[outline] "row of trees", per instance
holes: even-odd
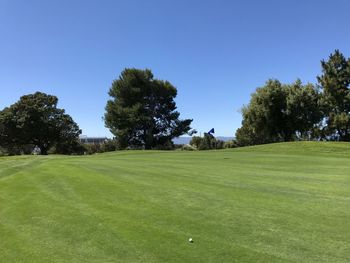
[[[264,86],[257,89],[251,97],[250,103],[242,108],[242,127],[237,130],[236,135],[236,141],[239,146],[251,145],[285,141],[302,140],[331,140],[350,141],[350,59],[345,58],[343,54],[337,49],[326,61],[321,61],[322,70],[322,74],[317,77],[318,85],[314,85],[309,83],[304,85],[298,80],[291,84],[283,84],[277,80],[268,80]]]
[[[76,154],[101,152],[110,150],[130,148],[145,149],[170,149],[174,147],[172,139],[185,134],[194,134],[190,126],[192,119],[179,120],[180,113],[176,109],[175,98],[177,94],[176,88],[167,81],[154,79],[151,70],[125,69],[117,80],[113,82],[109,94],[112,99],[107,102],[105,117],[105,124],[116,137],[116,138],[101,145],[81,145],[79,142],[80,128],[64,110],[57,107],[58,99],[54,96],[39,92],[23,96],[14,104],[0,111],[0,147],[10,154],[30,153],[37,146],[42,154],[47,154],[49,150],[54,153],[69,154],[76,153]]]
[[[243,107],[242,112],[243,117],[242,126],[236,133],[236,142],[229,146],[241,146],[285,141],[318,139],[350,141],[350,59],[346,59],[337,49],[330,57],[328,61],[322,61],[322,74],[317,77],[319,85],[305,84],[298,80],[291,84],[283,84],[277,80],[270,80],[253,94],[249,104]],[[191,129],[191,119],[181,119],[174,100],[177,94],[176,88],[167,81],[155,79],[151,70],[125,69],[118,78],[113,82],[109,92],[111,98],[107,103],[104,116],[105,124],[115,136],[115,140],[109,144],[98,149],[94,146],[89,151],[94,152],[109,149],[141,148],[146,149],[170,149],[174,147],[172,139],[185,134],[192,135],[197,132]],[[42,154],[47,154],[50,149],[57,153],[67,154],[84,152],[85,148],[80,145],[78,141],[81,131],[78,126],[64,110],[57,107],[58,97],[38,92],[34,94],[22,96],[18,102],[0,111],[0,146],[13,154],[24,152],[33,147],[39,147]],[[222,142],[207,134],[203,138],[194,136],[190,144],[197,149],[209,149],[225,147]]]

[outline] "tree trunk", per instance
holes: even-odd
[[[148,130],[146,131],[145,142],[145,149],[148,150],[152,149],[153,140],[153,136],[150,130]]]
[[[147,150],[151,150],[153,145],[153,127],[151,127],[149,128],[144,130],[144,137],[145,149]]]
[[[47,147],[43,145],[38,145],[38,146],[40,149],[40,154],[43,155],[48,155],[48,147]]]

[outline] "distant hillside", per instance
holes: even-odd
[[[191,137],[180,137],[173,139],[173,142],[176,144],[189,144],[189,143],[191,139]],[[234,139],[234,137],[229,137],[221,136],[217,136],[219,137],[215,137],[219,140],[228,141]]]

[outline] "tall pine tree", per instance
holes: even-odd
[[[327,135],[335,137],[343,141],[350,141],[350,59],[346,59],[344,55],[339,50],[335,50],[334,54],[330,54],[328,61],[321,60],[322,70],[322,75],[318,77],[318,81],[323,91],[323,98],[322,102],[326,116],[327,127],[325,128]]]
[[[152,72],[149,70],[129,69],[125,69],[121,74],[119,78],[112,83],[109,94],[112,98],[106,103],[105,124],[116,137],[120,148],[131,147],[142,147],[146,149],[161,148],[172,145],[172,139],[189,132],[192,119],[179,120],[180,113],[176,109],[176,104],[174,100],[177,94],[177,90],[172,84],[166,81],[154,79]]]

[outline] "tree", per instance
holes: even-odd
[[[0,112],[1,142],[2,146],[10,149],[23,147],[25,145],[30,144],[38,146],[41,150],[41,154],[46,154],[50,147],[55,146],[65,152],[63,145],[66,147],[75,144],[81,131],[78,126],[68,114],[62,109],[57,108],[58,97],[39,92],[34,94],[26,95],[21,97],[19,101]]]
[[[180,113],[176,111],[176,105],[174,99],[178,93],[176,89],[170,82],[161,80],[154,79],[152,72],[148,69],[144,70],[132,69],[125,69],[121,74],[119,78],[113,82],[109,92],[112,99],[108,100],[106,107],[105,120],[105,124],[117,138],[119,148],[132,147],[143,147],[147,150],[169,144],[172,139],[189,132],[192,119],[179,120]]]
[[[242,147],[243,146],[248,146],[253,145],[262,144],[270,142],[269,138],[265,137],[263,132],[256,132],[254,125],[250,125],[247,121],[243,119],[241,127],[237,129],[235,136],[236,141],[238,146]]]
[[[236,135],[237,144],[241,146],[294,140],[304,138],[311,139],[313,129],[320,121],[322,117],[322,113],[319,106],[319,91],[311,84],[303,85],[299,79],[291,85],[282,84],[277,80],[268,80],[263,87],[259,88],[253,93],[249,104],[243,107],[242,112],[243,119],[242,123],[242,127],[237,130]]]
[[[236,137],[239,144],[244,145],[259,144],[271,142],[282,141],[282,140],[289,141],[292,135],[288,129],[286,129],[286,100],[287,92],[281,83],[277,80],[268,80],[264,86],[257,89],[255,93],[252,94],[250,102],[248,105],[243,107],[242,112],[243,119],[242,124],[242,128],[237,131]]]
[[[296,139],[312,139],[314,136],[314,130],[323,118],[323,112],[320,103],[321,96],[319,90],[313,85],[309,83],[304,86],[299,79],[292,84],[285,86],[287,90],[286,103],[286,112],[287,127]]]
[[[341,140],[350,141],[350,68],[350,58],[347,60],[339,50],[335,50],[334,54],[330,54],[328,61],[321,60],[322,71],[322,75],[317,77],[319,83],[323,92],[323,97],[322,104],[323,104],[326,116],[326,122],[327,126],[325,128],[328,136],[338,137]]]
[[[20,152],[19,145],[21,144],[20,139],[20,129],[17,128],[13,113],[10,109],[11,108],[6,108],[0,112],[0,146],[4,148],[11,154],[21,153]]]

